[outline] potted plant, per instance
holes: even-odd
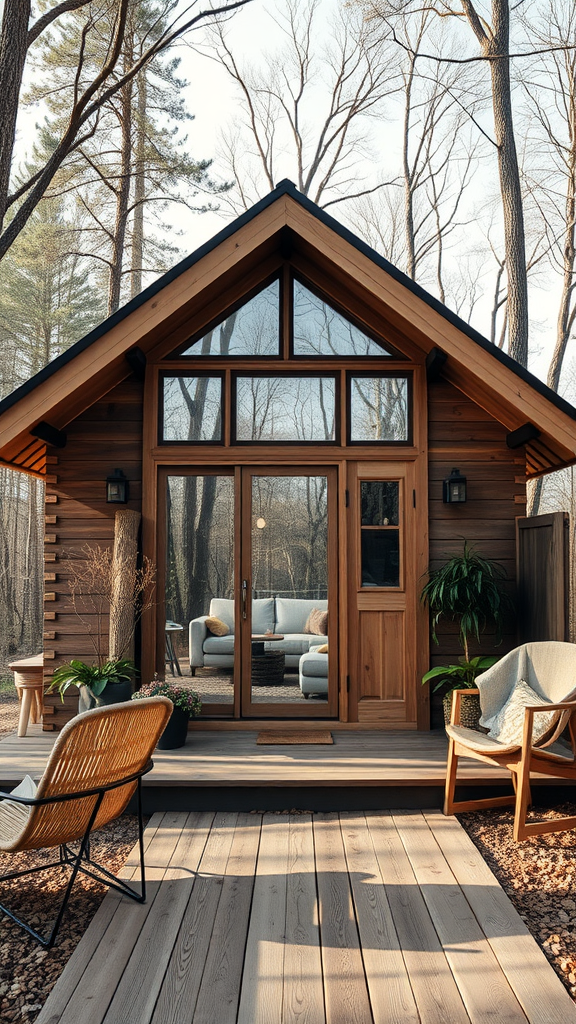
[[[49,688],[49,692],[58,691],[63,701],[65,692],[72,685],[79,689],[79,713],[95,706],[104,705],[130,700],[133,681],[138,670],[131,659],[117,659],[108,661],[101,665],[89,665],[79,660],[74,660],[57,668],[54,673]]]
[[[186,741],[189,720],[200,715],[202,704],[199,694],[191,689],[167,683],[156,678],[151,683],[145,684],[132,695],[132,699],[144,699],[157,696],[164,696],[169,698],[174,706],[171,717],[160,738],[157,745],[159,749],[175,749],[183,746]]]
[[[448,684],[453,684],[443,697],[445,722],[450,720],[453,689],[473,688],[477,676],[492,666],[499,659],[495,656],[470,658],[469,641],[472,637],[478,641],[488,624],[493,624],[500,632],[506,610],[512,605],[503,587],[506,571],[498,562],[481,557],[465,540],[462,554],[451,558],[439,568],[428,572],[428,579],[421,591],[421,598],[429,607],[432,614],[432,635],[434,642],[438,644],[437,627],[441,617],[458,622],[460,640],[464,653],[457,664],[436,667],[427,672],[422,679],[423,684],[436,680],[434,692]],[[462,705],[461,723],[477,729],[480,716],[479,699],[472,694]]]
[[[82,636],[89,640],[94,652],[94,658],[85,661],[78,658],[56,668],[47,692],[58,692],[62,700],[70,685],[79,688],[79,713],[97,705],[121,702],[130,699],[137,670],[132,658],[135,629],[144,611],[151,606],[155,577],[155,566],[145,557],[138,566],[136,549],[127,552],[124,544],[118,552],[118,536],[123,537],[126,524],[134,531],[140,518],[139,513],[123,510],[115,515],[115,549],[86,545],[78,552],[69,554],[62,567],[67,574],[72,608],[82,626]]]

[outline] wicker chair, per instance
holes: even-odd
[[[59,858],[43,866],[0,875],[0,881],[22,877],[56,866],[72,870],[62,902],[50,934],[45,938],[0,903],[0,909],[46,948],[53,947],[78,871],[83,872],[142,903],[146,900],[141,795],[141,779],[153,766],[151,754],[172,712],[172,701],[159,697],[96,708],[79,715],[67,724],[59,734],[42,777],[33,796],[0,793],[7,800],[0,802],[0,852],[10,853],[59,847]],[[90,858],[90,833],[114,819],[124,811],[135,792],[137,792],[140,862],[140,893]],[[69,844],[79,842],[79,847],[74,851]]]
[[[451,721],[446,730],[449,740],[444,811],[446,815],[494,807],[511,806],[515,808],[513,834],[514,841],[522,841],[534,835],[576,828],[576,816],[526,823],[527,812],[531,802],[530,773],[576,781],[576,645],[552,641],[529,643],[512,651],[492,668],[477,678],[478,689],[454,690]],[[491,716],[503,707],[515,688],[518,680],[526,680],[537,698],[547,702],[525,706],[521,739],[503,743],[482,732],[463,727],[460,723],[461,697],[479,692],[482,710],[481,725],[490,723]],[[508,769],[511,773],[514,790],[512,795],[459,801],[455,799],[458,760],[461,756]],[[550,727],[536,740],[535,717],[542,713],[554,713]]]

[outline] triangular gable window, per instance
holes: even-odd
[[[293,295],[293,351],[295,356],[312,357],[316,356],[325,357],[377,357],[396,356],[396,352],[390,352],[367,335],[340,313],[295,279]]]
[[[237,356],[278,356],[280,349],[280,283],[276,279],[247,302],[213,327],[181,352],[185,356],[215,356],[220,357]]]

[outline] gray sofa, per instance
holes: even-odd
[[[327,643],[327,637],[303,633],[306,621],[312,609],[327,610],[327,600],[309,600],[278,597],[252,600],[252,634],[263,634],[270,630],[276,634],[283,634],[285,639],[265,644],[265,650],[284,652],[286,668],[298,669],[302,654],[309,652],[310,647]],[[207,616],[201,616],[192,620],[189,625],[189,655],[192,674],[200,667],[215,667],[232,668],[234,655],[234,602],[230,599],[212,599],[209,614],[222,620],[229,627],[230,633],[223,637],[217,637],[209,633],[205,624]]]
[[[299,681],[301,692],[306,700],[311,695],[325,697],[328,693],[328,653],[319,653],[317,641],[311,643],[309,651],[301,656],[299,664]]]

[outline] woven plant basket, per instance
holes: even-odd
[[[460,708],[460,725],[478,731],[486,731],[481,729],[479,725],[481,714],[480,700],[478,694],[462,694]],[[443,708],[445,724],[449,724],[451,715],[453,693],[449,692],[443,698]]]

